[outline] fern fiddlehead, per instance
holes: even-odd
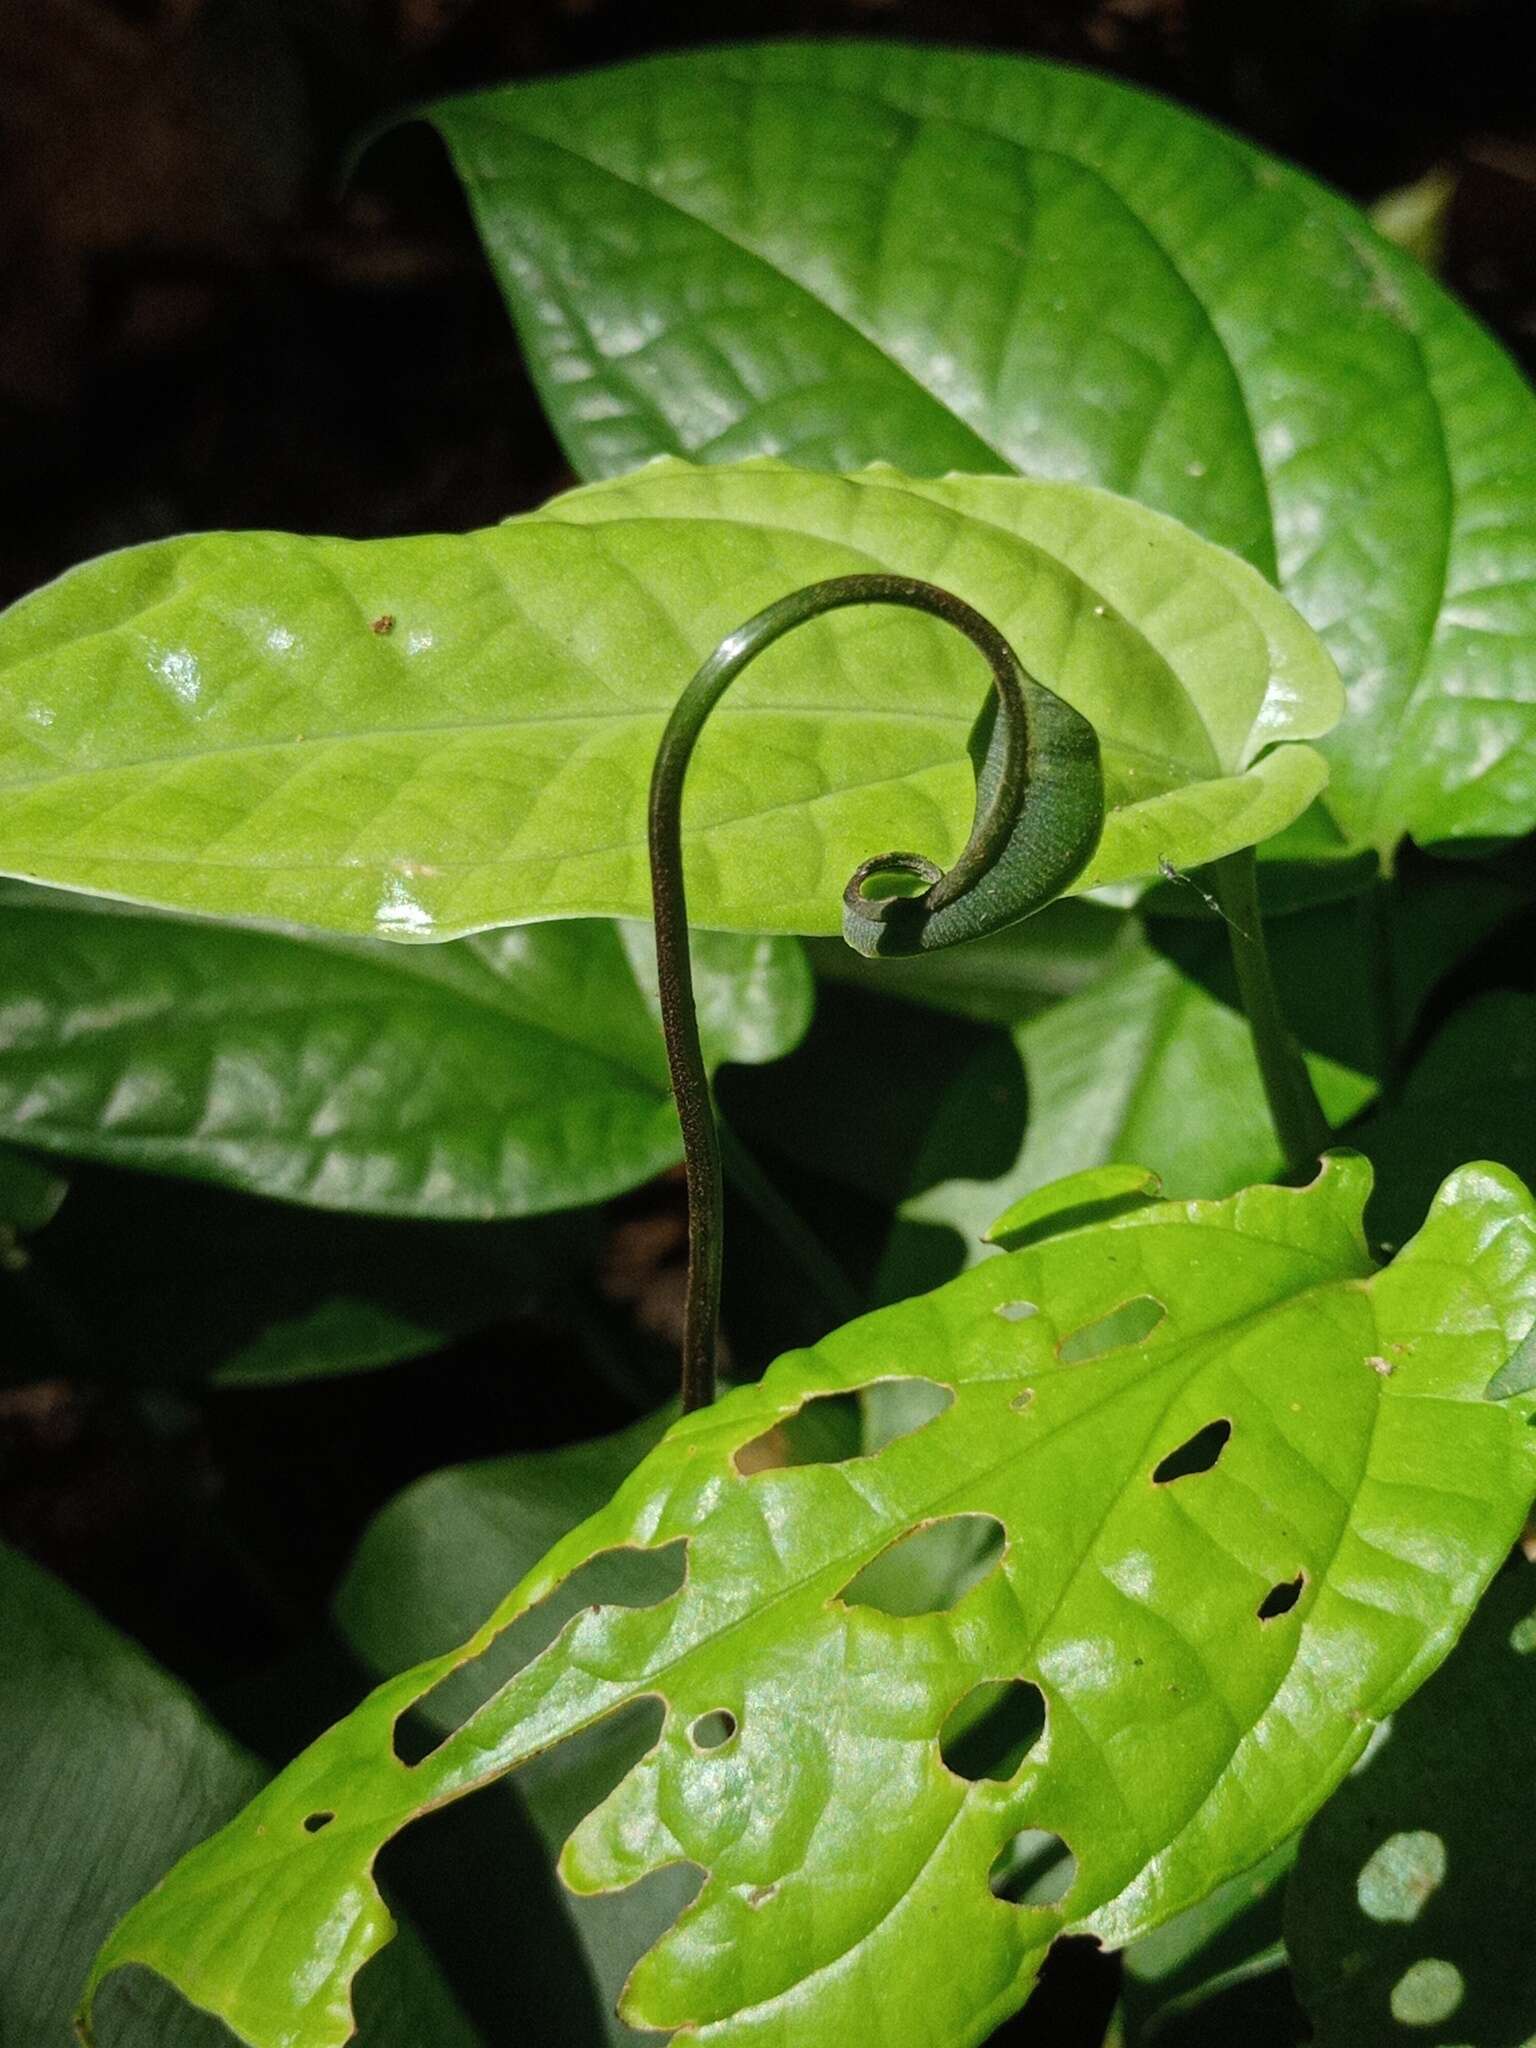
[[[657,749],[650,788],[648,831],[660,1001],[673,1092],[683,1131],[689,1219],[689,1268],[683,1332],[682,1403],[686,1412],[713,1399],[723,1248],[723,1183],[720,1145],[694,1005],[682,852],[681,803],[688,766],[707,717],[742,670],[785,634],[811,619],[851,606],[890,604],[924,612],[956,628],[981,652],[991,669],[995,695],[974,731],[977,807],[967,843],[947,871],[918,853],[895,852],[861,863],[843,891],[843,937],[861,955],[910,954],[977,938],[1023,919],[1057,896],[1085,866],[1097,842],[1103,819],[1103,785],[1096,734],[1086,720],[1027,673],[1001,631],[961,599],[931,583],[896,575],[861,574],[820,581],[777,600],[725,637],[700,667],[675,705]]]

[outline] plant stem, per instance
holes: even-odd
[[[691,1413],[714,1399],[724,1229],[721,1149],[697,1021],[690,959],[681,838],[681,804],[688,765],[705,721],[732,681],[758,654],[801,623],[854,604],[888,603],[924,612],[953,624],[987,656],[998,700],[1003,742],[1000,766],[984,791],[978,779],[978,810],[967,844],[946,872],[920,856],[897,852],[863,864],[848,885],[843,901],[874,922],[920,909],[930,915],[983,886],[1012,839],[1030,779],[1029,726],[1023,695],[1026,678],[1016,655],[994,626],[953,594],[917,579],[873,574],[833,578],[801,589],[767,607],[725,638],[698,670],[673,708],[657,748],[649,794],[648,833],[660,1005],[672,1086],[683,1134],[689,1218],[689,1267],[682,1345],[682,1409]],[[923,898],[865,902],[864,883],[884,873],[920,878],[927,886]]]
[[[1331,1139],[1328,1123],[1315,1092],[1304,1059],[1284,1017],[1265,940],[1258,897],[1256,860],[1250,848],[1211,864],[1214,892],[1227,924],[1239,994],[1248,1022],[1267,1103],[1288,1174],[1308,1174]]]

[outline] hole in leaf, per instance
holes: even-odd
[[[620,1547],[600,1552],[576,1568],[538,1604],[504,1628],[481,1654],[442,1678],[395,1721],[394,1749],[405,1764],[417,1764],[548,1646],[581,1611],[603,1608],[634,1610],[659,1606],[680,1592],[686,1575],[687,1539],[681,1538],[655,1549]]]
[[[862,1568],[836,1596],[847,1607],[869,1607],[893,1616],[908,1617],[949,1611],[989,1572],[1001,1555],[1005,1541],[1005,1528],[994,1516],[968,1512],[921,1525],[907,1532]]]
[[[733,1463],[741,1475],[796,1466],[835,1464],[874,1454],[886,1444],[913,1433],[944,1413],[955,1400],[951,1387],[928,1379],[901,1376],[844,1392],[810,1395],[795,1412],[736,1450]]]
[[[1035,1398],[1035,1389],[1031,1387],[1025,1387],[1011,1398],[1009,1405],[1014,1412],[1024,1412],[1031,1406]]]
[[[1002,1781],[1013,1777],[1045,1731],[1046,1705],[1040,1687],[1029,1681],[1012,1679],[979,1683],[949,1712],[940,1734],[940,1755],[946,1767],[956,1775],[974,1783],[983,1780]]]
[[[1036,1908],[1059,1905],[1066,1897],[1077,1879],[1077,1859],[1059,1834],[1029,1828],[1014,1836],[998,1853],[989,1876],[989,1885],[995,1897],[1015,1905]]]
[[[1089,1362],[1113,1351],[1140,1343],[1154,1332],[1166,1316],[1166,1307],[1152,1296],[1142,1295],[1124,1303],[1106,1315],[1067,1335],[1058,1345],[1058,1358],[1066,1364]]]
[[[1294,1579],[1276,1585],[1266,1594],[1257,1611],[1258,1619],[1263,1623],[1285,1614],[1295,1607],[1301,1596],[1305,1583],[1305,1572],[1298,1572]]]
[[[1226,1419],[1218,1419],[1205,1425],[1185,1442],[1164,1457],[1155,1468],[1152,1476],[1153,1484],[1167,1484],[1184,1477],[1197,1475],[1213,1469],[1232,1434],[1232,1423]]]
[[[607,2042],[610,2024],[573,1926],[567,1895],[523,1797],[525,1792],[561,1838],[603,1801],[656,1744],[664,1722],[664,1702],[652,1695],[632,1700],[469,1797],[425,1813],[384,1845],[375,1869],[387,1898],[405,1912],[428,1943],[474,2025],[476,2041],[506,2041],[509,1987],[559,1987],[529,2000],[519,2015],[518,2040],[529,2048]],[[691,1862],[652,1872],[621,1893],[584,1900],[580,1913],[614,1977],[612,1997],[632,1966],[698,1895],[704,1874]],[[374,1978],[379,2007],[375,2021],[379,2037],[403,2040],[411,2048],[439,2048],[440,2027],[401,2025],[400,1979]],[[370,1963],[357,1981],[360,2010],[368,1996]],[[487,1961],[485,1928],[497,1929],[492,1962]]]
[[[1013,1322],[1029,1320],[1039,1315],[1040,1311],[1037,1305],[1029,1301],[1019,1300],[998,1304],[994,1312],[997,1316],[1006,1321]]]
[[[709,1711],[697,1717],[689,1728],[689,1738],[696,1749],[703,1751],[716,1750],[730,1741],[737,1731],[738,1724],[735,1716],[727,1709]]]
[[[333,1822],[336,1816],[333,1810],[321,1810],[308,1814],[302,1824],[306,1833],[317,1834]]]

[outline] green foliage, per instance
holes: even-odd
[[[76,1174],[59,1217],[0,1261],[0,1383],[60,1376],[145,1383],[271,1384],[364,1370],[429,1353],[456,1337],[569,1300],[596,1255],[597,1228],[591,1213],[505,1224],[459,1224],[326,1215],[164,1178],[85,1169]]]
[[[1389,851],[1406,830],[1421,840],[1519,833],[1536,824],[1536,402],[1516,370],[1471,318],[1361,215],[1302,175],[1184,112],[1104,79],[1025,60],[870,42],[721,48],[450,101],[434,108],[551,416],[580,474],[608,476],[666,452],[719,463],[761,452],[836,471],[883,459],[915,474],[1004,471],[1095,481],[1174,515],[1272,576],[1325,639],[1349,690],[1349,714],[1330,744],[1330,807],[1349,838]]]
[[[1307,1831],[1287,1893],[1286,1938],[1303,2002],[1315,2022],[1317,2048],[1407,2048],[1414,2042],[1453,2040],[1477,2048],[1509,2048],[1536,2035],[1536,1953],[1528,1937],[1536,1898],[1531,1851],[1536,1805],[1530,1761],[1536,1737],[1536,1573],[1522,1560],[1501,1575],[1444,1669],[1396,1716],[1386,1737]]]
[[[0,1724],[5,1728],[8,1762],[0,1792],[0,2038],[9,2044],[62,2044],[92,1952],[130,1902],[161,1876],[187,1847],[232,1815],[259,1787],[265,1773],[206,1716],[192,1696],[52,1578],[14,1552],[0,1546]],[[369,2048],[480,2048],[426,1955],[409,1932],[361,1999],[359,2041]],[[215,2048],[229,2036],[138,1972],[104,1994],[102,2022],[116,2048]]]
[[[369,1871],[379,1849],[414,1816],[477,1788],[636,1699],[660,1695],[668,1711],[658,1742],[567,1842],[561,1869],[576,1891],[601,1894],[683,1859],[705,1872],[701,1894],[629,1979],[623,2012],[636,2025],[701,2028],[718,2041],[833,2041],[852,2027],[972,2043],[1022,2001],[1051,1939],[1066,1926],[1124,1943],[1194,1902],[1286,1837],[1341,1778],[1371,1730],[1438,1662],[1521,1524],[1536,1468],[1531,1398],[1497,1405],[1484,1392],[1536,1316],[1536,1205],[1499,1169],[1467,1167],[1443,1188],[1422,1230],[1388,1270],[1373,1272],[1360,1229],[1369,1171],[1340,1157],[1306,1190],[1256,1189],[1218,1204],[1152,1203],[994,1259],[941,1290],[858,1322],[671,1429],[600,1512],[555,1546],[466,1645],[383,1685],[133,1911],[101,1953],[91,1987],[124,1962],[148,1962],[257,2048],[337,2048],[351,2036],[350,1981],[391,1928]],[[591,1561],[618,1552],[626,1591],[588,1606],[445,1741],[409,1766],[395,1752],[397,1719]],[[998,1524],[1005,1540],[948,1610],[911,1615],[853,1600],[862,1570],[923,1530],[955,1519]],[[932,1383],[927,1419],[856,1462],[783,1465],[778,1435],[817,1396],[894,1379]],[[1011,1779],[960,1778],[939,1759],[940,1729],[978,1685],[1012,1678],[1039,1690],[1044,1729]],[[1061,1837],[1071,1855],[1046,1903],[1010,1904],[1005,1888],[1020,1833]],[[682,1586],[637,1588],[682,1542]],[[1163,1316],[1131,1340],[1120,1312],[1151,1301]],[[882,1855],[869,1855],[869,1815],[882,1816]],[[1228,1435],[1195,1460],[1219,1417]]]
[[[1324,765],[1303,740],[1329,730],[1341,706],[1336,675],[1320,644],[1253,571],[1162,517],[1079,486],[970,477],[916,484],[884,468],[837,480],[760,464],[719,472],[668,463],[477,534],[357,543],[273,535],[213,535],[156,543],[81,566],[0,619],[0,731],[10,787],[0,817],[0,867],[28,877],[222,915],[290,918],[332,930],[417,941],[519,920],[588,914],[648,915],[643,799],[664,715],[716,641],[772,599],[829,575],[882,568],[942,581],[1004,630],[1030,671],[1089,718],[1100,734],[1111,814],[1080,888],[1208,860],[1278,831],[1318,793]],[[690,911],[700,924],[775,933],[836,931],[842,882],[871,853],[908,845],[943,863],[959,848],[974,804],[967,740],[987,695],[977,654],[938,621],[866,608],[814,622],[764,656],[716,715],[689,782]]]
[[[117,903],[0,886],[0,984],[12,1023],[0,1045],[0,1135],[50,1152],[170,1172],[351,1213],[482,1219],[538,1214],[601,1200],[644,1181],[682,1157],[655,1004],[655,955],[648,928],[592,922],[529,926],[426,949],[296,936],[135,912]],[[794,942],[705,934],[696,948],[702,1027],[710,1061],[774,1059],[797,1040],[810,1018],[810,979]]]

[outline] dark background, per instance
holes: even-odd
[[[1204,110],[1368,202],[1440,166],[1457,173],[1444,273],[1529,369],[1536,358],[1536,0],[739,0],[731,10],[600,0],[0,0],[0,601],[8,601],[87,555],[186,529],[267,526],[361,536],[477,526],[533,505],[572,479],[539,411],[445,157],[421,126],[388,134],[342,190],[348,145],[392,111],[446,92],[719,40],[790,34],[886,35],[1035,53],[1111,72]],[[452,1460],[593,1434],[631,1413],[556,1320],[519,1322],[432,1360],[307,1388],[168,1397],[55,1381],[0,1392],[0,1532],[52,1565],[205,1692],[246,1739],[279,1756],[349,1703],[355,1678],[316,1649],[332,1582],[369,1513],[411,1476]],[[664,1388],[683,1244],[675,1183],[617,1204],[599,1225],[598,1285]],[[1098,2038],[1092,2015],[1112,1989],[1098,1962],[1064,1954],[1030,2013],[1030,2039]]]

